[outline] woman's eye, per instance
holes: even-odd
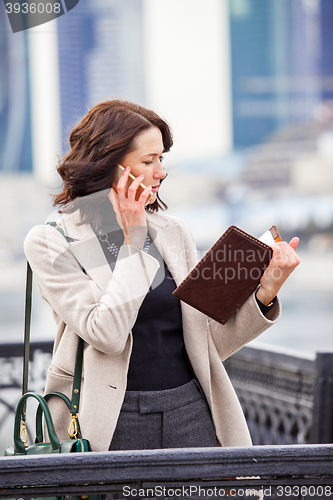
[[[154,160],[149,160],[142,162],[146,165],[150,165],[154,163]],[[161,164],[164,158],[163,156],[160,156],[159,159],[160,163],[161,161]]]

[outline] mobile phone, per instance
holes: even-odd
[[[117,167],[116,171],[114,175],[112,186],[115,191],[117,192],[117,184],[121,175],[125,169],[122,165],[118,164]],[[146,186],[142,183],[140,183],[138,189],[137,189],[135,198],[137,202],[142,193],[146,188]],[[130,172],[127,184],[127,190],[132,182],[136,179]],[[150,192],[146,200],[145,205],[146,206],[147,206],[154,195],[154,193]]]

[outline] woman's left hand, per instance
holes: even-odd
[[[128,245],[133,245],[143,249],[144,242],[147,235],[147,225],[145,207],[145,202],[151,190],[151,186],[146,187],[137,200],[136,196],[139,185],[143,179],[143,175],[138,177],[127,187],[130,170],[127,166],[125,170],[121,175],[116,188],[111,188],[108,197],[112,204],[117,217],[118,222],[124,233],[124,243]]]
[[[289,276],[300,263],[300,259],[296,253],[296,249],[299,242],[299,238],[295,237],[288,243],[286,242],[279,242],[272,246],[273,252],[273,256],[260,281],[260,286],[256,294],[259,301],[266,305],[270,304],[270,303],[278,293],[283,284]]]

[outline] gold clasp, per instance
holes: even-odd
[[[28,437],[27,431],[26,424],[24,420],[22,420],[22,425],[20,433],[20,437],[22,441],[23,442],[25,447],[27,447]],[[22,439],[22,433],[24,433],[24,438],[26,439]]]
[[[72,419],[68,430],[68,434],[71,439],[77,439],[78,432],[77,423],[77,415],[73,415],[73,414],[71,415]],[[73,432],[71,432],[72,428],[73,426]]]

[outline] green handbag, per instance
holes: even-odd
[[[28,392],[22,396],[17,406],[16,410],[14,426],[14,444],[5,451],[5,456],[42,454],[57,453],[84,452],[90,450],[89,442],[81,437],[74,437],[65,441],[59,441],[58,437],[55,431],[50,411],[46,401],[49,397],[44,397],[36,393]],[[39,402],[39,406],[37,410],[36,421],[36,442],[30,446],[26,447],[24,442],[21,439],[21,426],[22,410],[28,398],[34,398]],[[42,423],[42,414],[44,414],[46,424],[49,436],[50,442],[43,442]],[[56,393],[46,395],[48,396],[58,395]],[[59,397],[63,398],[63,394],[59,393]]]

